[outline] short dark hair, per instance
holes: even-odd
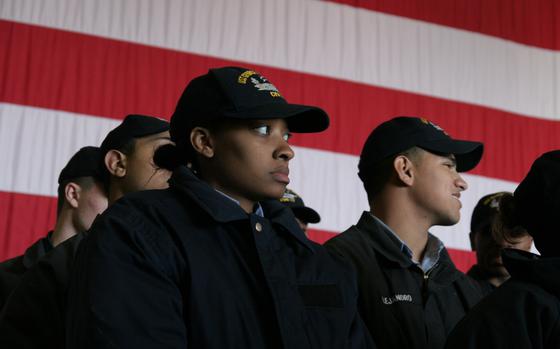
[[[208,129],[212,133],[216,133],[226,128],[234,122],[238,120],[234,120],[222,118],[223,119],[197,120],[187,126],[184,132],[189,135],[186,137],[182,137],[175,145],[170,143],[162,146],[157,149],[154,155],[154,163],[159,167],[172,171],[177,167],[181,165],[188,165],[195,171],[199,169],[198,156],[190,141],[190,134],[195,127],[200,127]]]
[[[117,150],[128,156],[132,155],[134,153],[136,145],[137,138],[132,138],[129,140],[116,150]]]
[[[413,162],[417,162],[418,156],[419,158],[421,148],[415,146],[382,160],[378,164],[367,171],[363,177],[363,183],[369,202],[373,201],[375,197],[379,194],[388,182],[394,172],[393,161],[399,156],[406,156]]]
[[[505,241],[509,243],[514,243],[519,239],[529,234],[527,230],[519,221],[519,216],[516,212],[516,203],[513,194],[509,193],[505,193],[500,199],[499,204],[499,211],[492,223],[491,230],[492,235],[495,241]]]
[[[80,186],[84,190],[88,190],[92,188],[96,181],[95,177],[88,176],[86,177],[80,177],[72,179],[69,179],[59,184],[57,191],[57,219],[60,214],[64,205],[65,199],[65,187],[70,183],[74,183]]]

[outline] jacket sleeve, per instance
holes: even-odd
[[[173,244],[164,231],[159,230],[145,218],[145,214],[127,206],[121,199],[96,220],[88,235],[80,245],[72,278],[70,283],[67,308],[67,348],[187,348],[187,338],[183,314],[182,295],[178,278],[179,272],[171,261],[174,257]]]

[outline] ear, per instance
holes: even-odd
[[[209,130],[205,128],[201,127],[196,127],[191,130],[190,136],[190,140],[193,147],[195,151],[203,156],[203,157],[210,158],[214,157],[214,143]]]
[[[397,178],[399,179],[401,183],[407,186],[411,186],[414,181],[415,170],[414,165],[410,159],[404,155],[398,155],[393,162],[393,166],[395,170]]]
[[[109,150],[105,156],[104,160],[105,166],[111,175],[116,177],[123,178],[126,174],[126,163],[127,159],[126,155],[121,152],[117,150]]]
[[[65,201],[73,208],[77,208],[78,206],[80,195],[81,189],[79,185],[75,183],[71,182],[70,182],[65,186],[64,193],[65,197]]]

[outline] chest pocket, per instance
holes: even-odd
[[[310,307],[318,307],[343,308],[343,302],[341,292],[337,284],[327,284],[325,285],[298,285],[298,291],[305,306]]]

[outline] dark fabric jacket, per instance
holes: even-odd
[[[456,269],[445,249],[440,252],[439,262],[426,274],[404,254],[390,237],[385,227],[378,223],[368,212],[364,212],[358,223],[339,235],[328,241],[325,245],[331,252],[339,254],[352,263],[358,275],[359,293],[359,310],[378,348],[443,348],[447,334],[464,315],[481,297],[481,292],[476,284]]]
[[[350,267],[331,257],[323,247],[308,240],[298,226],[291,211],[277,201],[261,202],[265,217],[245,213],[239,206],[198,179],[186,167],[180,167],[172,176],[169,189],[136,193],[122,199],[114,204],[97,220],[79,248],[69,292],[67,324],[67,348],[255,348],[369,348],[371,341],[356,309],[357,293],[355,277]]]
[[[30,268],[43,256],[52,249],[52,245],[47,237],[38,240],[26,250],[24,254],[5,261],[0,264],[0,310],[2,309],[12,291],[20,281],[23,274]]]
[[[59,349],[64,348],[65,340],[65,316],[66,294],[69,276],[73,264],[74,254],[84,234],[78,234],[59,245],[36,262],[23,276],[0,313],[0,348],[22,348]]]
[[[468,272],[465,274],[476,282],[477,282],[484,296],[485,296],[493,292],[497,288],[488,281],[488,277],[484,271],[477,265],[473,265],[468,271]]]
[[[502,252],[502,258],[505,266],[512,277],[482,301],[458,324],[449,337],[446,347],[451,349],[472,348],[488,348],[555,349],[560,348],[560,258],[542,258],[538,256],[524,251],[507,249]]]

